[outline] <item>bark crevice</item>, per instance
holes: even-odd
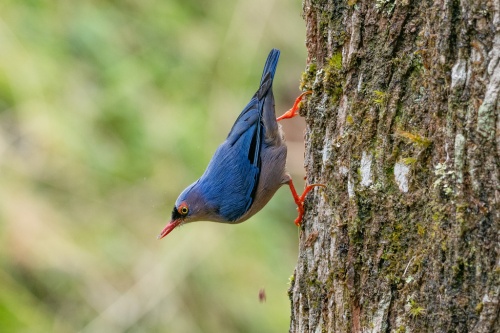
[[[305,0],[306,44],[309,52],[307,69],[301,83],[302,88],[314,91],[301,113],[307,122],[305,163],[309,183],[320,182],[327,185],[326,189],[317,189],[308,198],[307,209],[300,237],[300,256],[290,290],[292,306],[291,332],[492,332],[498,328],[500,268],[500,173],[500,118],[499,114],[500,66],[500,4],[488,0],[472,1],[443,0],[418,2],[385,0],[369,1],[359,0],[339,1]]]

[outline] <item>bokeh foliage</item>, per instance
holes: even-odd
[[[272,46],[283,50],[275,85],[277,109],[283,111],[293,102],[305,56],[300,1],[203,1],[185,0],[71,1],[3,0],[0,7],[0,332],[280,332],[288,330],[289,304],[286,294],[288,278],[292,273],[297,253],[297,231],[293,224],[295,209],[287,189],[282,189],[262,213],[237,227],[210,223],[193,224],[180,228],[159,243],[155,237],[167,221],[177,194],[201,174],[219,142],[224,139],[234,119],[256,89],[265,58]],[[266,289],[267,303],[259,303],[259,289]]]

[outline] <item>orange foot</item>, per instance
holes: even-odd
[[[297,205],[299,214],[295,221],[294,221],[297,226],[300,226],[301,224],[304,212],[304,202],[305,198],[309,191],[310,191],[315,187],[319,186],[322,187],[327,187],[323,184],[313,184],[306,186],[301,196],[299,197],[297,193],[293,184],[292,180],[290,179],[288,183],[289,186],[293,196],[294,200]]]
[[[292,108],[285,112],[284,114],[277,118],[277,122],[278,121],[285,119],[289,119],[294,117],[298,115],[299,104],[302,100],[304,96],[312,93],[312,91],[305,91],[307,92],[303,92],[298,98],[297,97]]]

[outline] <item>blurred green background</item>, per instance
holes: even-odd
[[[289,108],[298,94],[299,79],[305,64],[304,28],[300,0],[212,1],[178,0],[72,1],[2,0],[0,4],[0,332],[288,332],[290,304],[286,293],[297,255],[296,209],[288,189],[283,187],[267,207],[250,221],[234,226],[211,223],[193,223],[180,228],[160,242],[155,238],[168,221],[175,198],[184,188],[201,175],[218,144],[225,138],[234,120],[256,90],[267,54],[273,46],[283,51],[274,84],[277,114]],[[303,183],[303,121],[296,119],[284,123],[289,147],[289,168],[300,187]],[[259,289],[265,288],[267,302],[259,302]]]

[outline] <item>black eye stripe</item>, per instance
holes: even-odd
[[[174,206],[172,213],[172,220],[174,220],[182,217],[181,215],[178,211],[176,207]]]

